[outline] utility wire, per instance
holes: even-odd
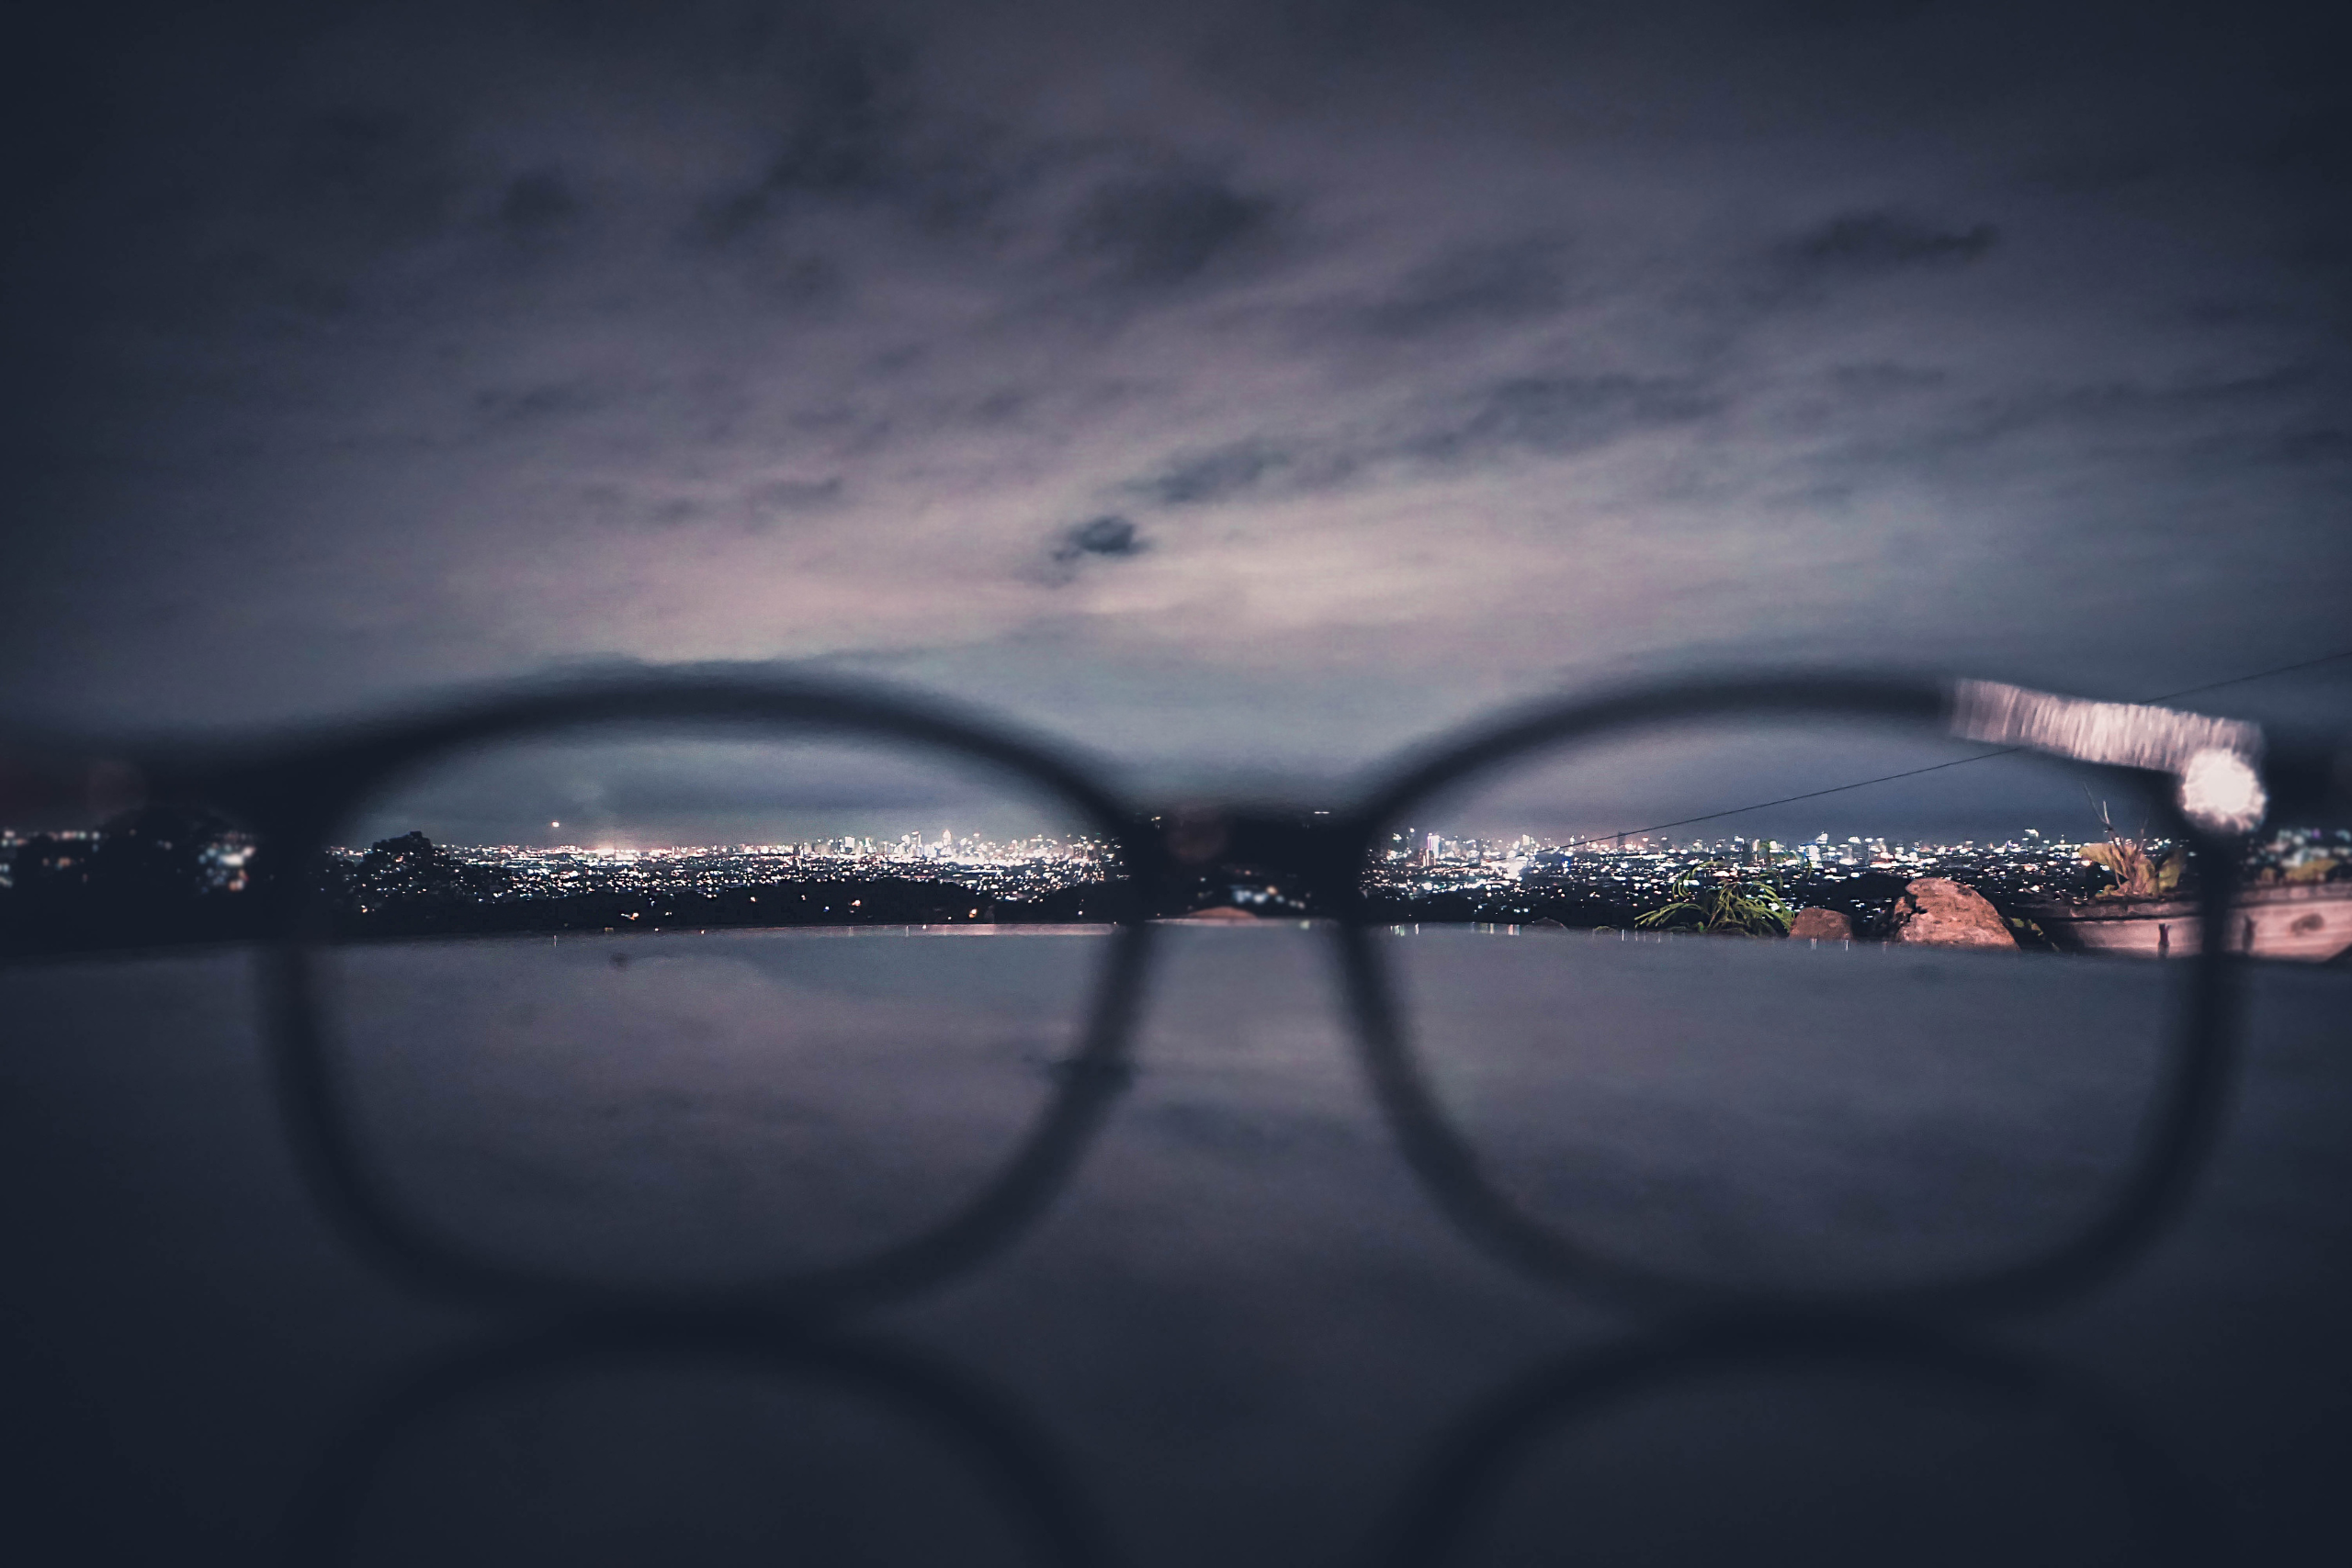
[[[2144,700],[2151,703],[2161,703],[2313,667],[2352,658],[2352,649],[2346,649],[2302,661],[2188,689]]]
[[[2012,747],[1990,750],[1923,767],[1658,824],[1589,837],[1578,842],[1592,843],[1613,838],[1620,839],[1700,823],[1929,773],[1997,757],[2014,754],[2025,748]],[[2352,648],[2316,658],[2143,699],[2147,703],[2163,703],[2352,658]]]

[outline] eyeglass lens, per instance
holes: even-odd
[[[2167,1001],[2195,941],[2194,866],[2152,829],[2149,801],[2049,761],[1856,722],[1718,719],[1532,752],[1479,773],[1386,827],[1365,874],[1405,1032],[1442,1114],[1507,1203],[1565,1239],[1656,1272],[1736,1288],[1888,1288],[2000,1266],[2065,1240],[2095,1216],[2132,1167],[2140,1129],[2166,1069]]]
[[[930,1230],[970,1201],[1022,1145],[1056,1094],[1060,1066],[1079,1046],[1111,942],[1102,907],[1113,853],[1069,807],[1019,781],[950,752],[897,742],[782,729],[632,724],[510,739],[439,759],[391,782],[341,832],[324,876],[335,943],[327,956],[327,1026],[361,1152],[404,1212],[481,1254],[616,1285],[707,1287],[850,1264]]]

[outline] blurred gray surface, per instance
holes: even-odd
[[[1447,1229],[1392,1149],[1358,1071],[1319,931],[1171,929],[1141,1030],[1136,1079],[1069,1190],[1038,1227],[971,1277],[870,1319],[876,1336],[942,1357],[1026,1413],[1102,1516],[1120,1559],[1137,1564],[1340,1562],[1365,1554],[1453,1422],[1532,1369],[1622,1341],[1635,1325],[1507,1274]],[[17,965],[2,971],[6,1352],[18,1561],[255,1560],[307,1469],[391,1379],[482,1337],[490,1319],[415,1297],[355,1259],[313,1213],[284,1151],[261,1064],[248,955],[220,953]],[[2184,1224],[2124,1280],[2066,1307],[1984,1328],[1987,1344],[2056,1360],[2099,1385],[2228,1512],[2241,1561],[2337,1562],[2352,1554],[2340,1494],[2352,1404],[2352,1040],[2344,973],[2266,968],[2256,976],[2246,1066],[2223,1146]],[[1896,1378],[1847,1396],[1836,1371],[1668,1389],[1548,1450],[1510,1506],[1530,1511],[1489,1543],[1499,1560],[1608,1561],[1655,1516],[1662,1561],[1803,1553],[1805,1531],[1867,1514],[1907,1485],[1921,1496],[1889,1538],[2008,1513],[2034,1529],[1980,1548],[2013,1560],[2098,1561],[2111,1502],[2078,1438]],[[450,1495],[427,1450],[386,1472],[387,1514],[413,1525]],[[636,1470],[610,1457],[662,1426],[607,1411],[617,1434],[591,1485],[603,1496]],[[669,1479],[641,1506],[614,1561],[650,1561]],[[1741,1504],[1736,1483],[1802,1454],[1805,1481]],[[694,1561],[763,1560],[753,1535],[698,1544]],[[959,1527],[943,1521],[935,1562],[969,1556]],[[447,1551],[410,1529],[403,1561]]]

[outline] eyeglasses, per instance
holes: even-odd
[[[2263,821],[2341,819],[2347,791],[2342,755],[2278,748],[2249,725],[1980,683],[1815,678],[1657,685],[1512,714],[1423,751],[1348,807],[1143,811],[1058,750],[908,696],[700,670],[517,691],[254,749],[18,765],[24,788],[210,807],[251,836],[214,840],[205,899],[250,911],[288,1128],[320,1199],[353,1239],[401,1270],[457,1292],[596,1303],[828,1311],[923,1289],[1000,1250],[1050,1202],[1121,1095],[1147,978],[1174,916],[1238,927],[1273,916],[1323,922],[1371,1084],[1406,1158],[1464,1235],[1521,1270],[1649,1310],[1806,1303],[1864,1309],[1972,1309],[2051,1298],[2123,1265],[2160,1232],[2194,1180],[2223,1102],[2242,953],[2324,948],[2338,911],[2324,844],[2252,887],[2239,870]],[[40,918],[18,851],[19,921]]]

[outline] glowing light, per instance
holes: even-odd
[[[2179,773],[2177,799],[2183,815],[2208,831],[2244,834],[2260,823],[2268,803],[2258,774],[2243,755],[2233,750],[2216,748],[2199,750],[2187,760]]]

